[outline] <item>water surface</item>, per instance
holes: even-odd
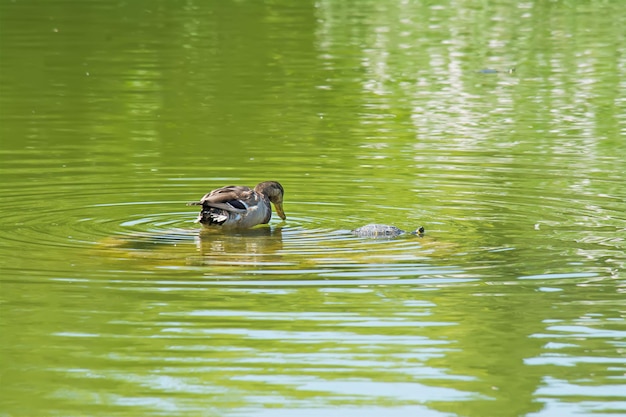
[[[255,2],[4,2],[0,7],[0,269],[0,415],[335,416],[606,416],[626,413],[624,282],[626,242],[626,124],[624,38],[625,17],[618,2],[455,2],[442,6],[421,2],[363,1],[275,1]],[[230,184],[252,185],[271,178],[284,184],[286,219],[244,233],[203,233],[194,221],[197,208],[184,206],[211,189]],[[423,224],[426,236],[405,235],[395,239],[363,239],[349,231],[371,222],[392,224],[410,231]]]

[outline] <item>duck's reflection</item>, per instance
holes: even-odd
[[[246,230],[226,232],[220,230],[204,229],[198,233],[196,242],[204,261],[212,263],[236,265],[237,264],[253,264],[270,262],[276,258],[279,251],[283,250],[282,227],[260,227]]]
[[[107,254],[118,259],[123,258],[127,260],[156,259],[170,263],[193,264],[219,264],[223,265],[254,264],[277,261],[278,253],[283,249],[282,228],[265,226],[256,228],[238,231],[177,229],[159,233],[155,232],[140,232],[122,236],[112,237],[101,242],[100,249],[105,249]]]

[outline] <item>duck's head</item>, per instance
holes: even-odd
[[[260,183],[256,185],[254,190],[267,196],[270,201],[275,205],[276,212],[281,219],[285,220],[286,218],[282,205],[283,203],[284,190],[281,184],[275,181],[266,181]]]

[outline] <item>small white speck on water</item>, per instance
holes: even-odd
[[[539,223],[537,223],[534,225],[534,229],[536,230],[540,230],[540,226]]]

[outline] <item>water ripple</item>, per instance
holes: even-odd
[[[274,218],[269,226],[231,234],[203,230],[194,222],[197,211],[184,205],[212,187],[232,183],[251,183],[255,181],[224,177],[205,178],[191,170],[184,179],[172,174],[174,170],[151,171],[140,181],[129,181],[121,175],[113,175],[107,184],[93,178],[80,159],[68,159],[64,168],[49,160],[36,169],[26,153],[13,160],[17,181],[4,183],[0,224],[4,232],[2,245],[28,248],[15,255],[17,263],[24,266],[37,259],[48,265],[68,249],[76,249],[74,261],[111,263],[102,271],[144,267],[147,271],[202,272],[198,279],[267,284],[269,276],[282,286],[292,282],[343,282],[365,280],[378,283],[422,279],[473,280],[470,269],[487,277],[491,265],[525,265],[519,250],[545,246],[547,254],[568,251],[573,245],[582,257],[606,259],[612,271],[622,268],[624,241],[619,235],[625,221],[617,177],[605,176],[600,179],[605,192],[598,196],[586,176],[572,173],[559,192],[552,189],[565,173],[558,158],[542,166],[522,165],[504,153],[484,164],[484,155],[452,155],[444,160],[426,149],[412,157],[415,176],[389,171],[387,176],[366,181],[338,170],[316,179],[318,190],[314,196],[298,187],[300,172],[285,175],[287,222]],[[367,239],[351,235],[350,230],[370,222],[389,223],[410,231],[423,224],[427,236],[404,235],[394,239]],[[358,157],[364,165],[380,164],[365,146]],[[517,277],[541,276],[546,272],[538,267]],[[45,172],[55,170],[54,184],[46,180]],[[31,196],[27,210],[15,209],[24,206],[24,194]],[[556,262],[556,256],[545,256],[545,266]],[[326,158],[341,158],[331,148]],[[389,174],[403,179],[397,183],[388,180]],[[375,148],[376,155],[384,155],[385,148]],[[576,271],[565,271],[566,276],[576,276]],[[113,265],[121,261],[127,264],[123,267]],[[303,160],[302,170],[310,169]],[[597,269],[588,276],[598,276]]]

